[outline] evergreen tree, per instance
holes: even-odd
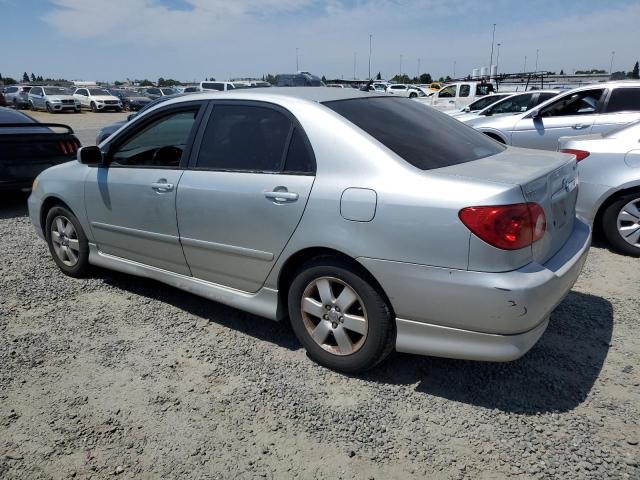
[[[29,81],[29,76],[26,71],[23,73],[22,80],[23,82],[28,83]]]
[[[323,74],[322,79],[321,77],[322,82],[326,83],[327,80],[325,76]]]
[[[433,82],[431,75],[428,73],[424,73],[420,75],[420,77],[419,82],[423,84],[429,84]]]
[[[634,79],[640,79],[640,65],[638,61],[636,61],[636,62],[631,73],[631,78]]]
[[[376,80],[382,80],[381,73],[382,72],[378,72],[378,74],[376,76]]]
[[[562,70],[561,68],[560,75],[565,75],[563,68]]]
[[[33,72],[32,72],[30,77],[32,82],[36,82],[36,77]]]

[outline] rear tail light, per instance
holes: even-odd
[[[583,160],[589,156],[590,152],[584,150],[572,149],[561,149],[560,152],[563,153],[571,154],[576,156],[576,161],[579,162]]]
[[[459,218],[474,234],[487,243],[501,249],[510,250],[515,250],[527,247],[543,237],[546,230],[546,219],[542,207],[536,203],[521,203],[521,204],[469,207],[462,209],[459,213]]]
[[[58,145],[64,156],[65,155],[69,155],[76,154],[78,149],[80,146],[80,142],[75,138],[68,140],[62,140],[58,142]]]

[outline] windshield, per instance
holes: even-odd
[[[423,170],[429,170],[464,163],[500,153],[507,148],[449,116],[434,109],[427,108],[419,103],[408,99],[389,96],[390,97],[372,97],[324,102],[325,106],[346,118],[413,166]]]
[[[489,95],[491,96],[484,97],[472,103],[468,106],[469,111],[474,111],[481,110],[504,98],[510,95]]]
[[[44,87],[44,93],[47,95],[71,95],[71,94],[70,90],[62,87]]]
[[[161,90],[164,95],[172,95],[176,93],[177,93],[174,89],[170,88],[162,88]]]
[[[89,89],[90,95],[95,96],[111,96],[111,95],[107,90],[103,89]]]

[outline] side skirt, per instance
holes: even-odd
[[[263,287],[256,293],[249,293],[233,289],[213,283],[125,259],[100,252],[95,244],[89,242],[89,262],[93,265],[129,274],[156,280],[174,287],[211,300],[263,317],[273,320],[277,320],[278,290]]]

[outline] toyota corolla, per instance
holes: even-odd
[[[135,118],[97,147],[84,147],[78,154],[78,161],[50,168],[37,177],[29,202],[30,217],[37,232],[48,244],[53,259],[64,274],[79,277],[94,265],[153,279],[272,320],[287,319],[311,358],[326,367],[354,373],[376,365],[391,351],[489,361],[510,361],[526,353],[546,330],[550,314],[572,287],[585,261],[591,238],[590,228],[574,216],[577,191],[576,162],[574,155],[506,147],[446,115],[411,100],[353,90],[322,87],[242,90],[180,97],[162,103]]]

